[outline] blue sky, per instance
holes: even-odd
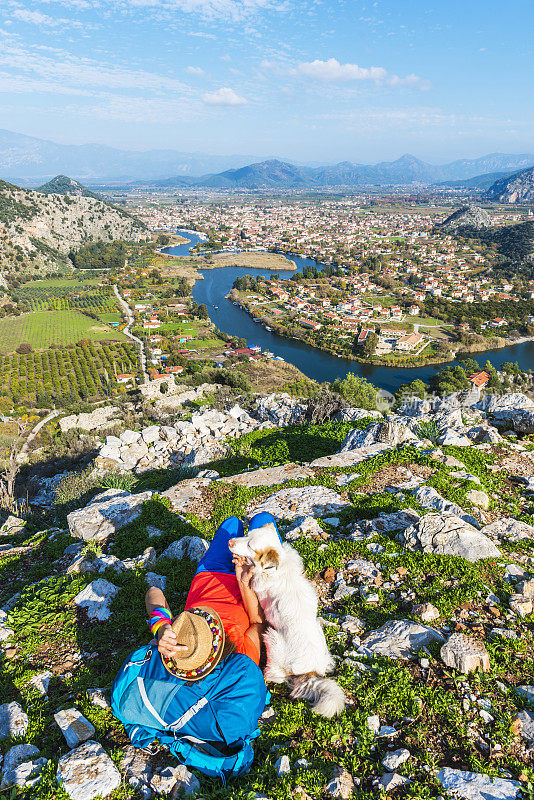
[[[534,106],[532,102],[534,6],[527,0],[427,0],[129,0],[4,0],[0,14],[0,127],[67,144],[100,143],[127,149],[165,148],[193,152],[279,157],[300,162],[333,162],[343,160],[366,163],[395,158],[406,151],[435,163],[493,152],[532,152],[534,148]]]

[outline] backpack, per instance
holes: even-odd
[[[188,682],[172,675],[165,669],[156,645],[148,645],[138,649],[123,663],[113,683],[111,697],[113,713],[123,724],[133,746],[146,749],[156,738],[183,763],[213,777],[226,778],[242,774],[250,768],[254,755],[251,741],[259,735],[258,720],[270,698],[261,671],[254,661],[245,655],[234,653],[225,658],[203,680]]]

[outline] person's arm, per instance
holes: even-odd
[[[257,649],[259,654],[261,651],[261,637],[265,627],[265,616],[255,593],[251,588],[250,583],[252,576],[252,565],[246,559],[239,556],[234,556],[233,561],[235,565],[236,575],[244,607],[249,618],[250,625],[245,633],[253,643]]]
[[[158,641],[158,651],[163,655],[169,658],[174,657],[180,650],[187,649],[177,644],[177,639],[176,635],[172,630],[170,624],[164,624],[157,632],[156,637]],[[156,607],[163,607],[171,610],[163,593],[159,588],[151,587],[146,594],[145,599],[145,603],[148,619]]]

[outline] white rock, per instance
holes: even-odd
[[[44,696],[46,695],[48,691],[49,681],[53,674],[51,671],[45,671],[45,672],[38,674],[34,676],[30,679],[29,684],[35,688]]]
[[[153,572],[146,572],[145,579],[149,587],[153,587],[158,588],[162,591],[165,591],[167,580],[166,576],[163,576]]]
[[[367,727],[372,733],[377,734],[380,728],[380,717],[377,715],[374,715],[367,717],[366,722]]]
[[[29,744],[20,744],[10,748],[4,757],[2,765],[2,773],[9,772],[15,769],[20,764],[40,755],[40,751],[36,746]]]
[[[521,737],[530,743],[534,743],[534,712],[523,710],[516,715],[515,719],[519,724]]]
[[[199,563],[205,554],[209,546],[208,542],[200,537],[192,536],[185,536],[168,546],[160,556],[158,560],[162,558],[170,558],[179,560],[186,559]]]
[[[500,557],[500,551],[490,539],[460,517],[446,513],[429,513],[422,517],[417,524],[406,529],[398,535],[399,540],[410,550],[421,550],[427,553],[435,553],[441,555],[453,555],[460,556],[472,562],[486,558],[496,558]]]
[[[444,637],[434,629],[408,620],[390,620],[377,630],[368,634],[362,642],[362,648],[370,654],[380,655],[396,659],[409,659],[417,651],[433,642],[444,642]]]
[[[85,540],[102,540],[121,528],[129,524],[140,516],[144,502],[152,496],[152,491],[147,491],[134,495],[127,492],[118,492],[113,489],[114,495],[110,497],[108,493],[102,493],[84,508],[70,513],[67,517],[70,532],[73,537]]]
[[[484,491],[480,490],[476,490],[472,489],[466,495],[466,499],[474,505],[480,508],[487,510],[490,504],[490,498]]]
[[[430,603],[420,604],[414,605],[412,609],[412,613],[420,618],[424,623],[428,623],[434,621],[440,617],[440,613],[438,609]]]
[[[405,748],[401,748],[390,752],[382,759],[381,764],[388,772],[393,772],[403,764],[411,757],[411,753]]]
[[[499,778],[492,778],[488,775],[459,770],[445,767],[439,770],[436,777],[446,793],[456,798],[463,798],[467,800],[517,800],[522,785],[517,781]]]
[[[141,433],[137,431],[126,430],[121,433],[119,438],[124,444],[131,445],[139,441],[141,437]]]
[[[320,517],[327,514],[338,513],[349,505],[348,501],[342,500],[338,493],[326,487],[318,485],[295,488],[283,489],[273,494],[259,503],[253,500],[247,508],[247,518],[250,519],[255,513],[268,512],[278,519],[288,519],[292,520],[304,516]]]
[[[276,761],[274,766],[278,776],[280,777],[291,772],[291,767],[288,755],[283,755]]]
[[[141,434],[143,440],[146,444],[150,444],[160,440],[160,431],[159,426],[155,425],[142,429]]]
[[[105,579],[97,579],[86,586],[74,599],[74,604],[80,608],[85,608],[89,619],[103,621],[109,619],[111,602],[120,589]]]
[[[12,702],[0,705],[0,739],[10,736],[15,737],[22,736],[26,733],[28,726],[28,717],[18,702]]]
[[[397,773],[393,772],[394,773],[387,773],[382,776],[378,784],[388,792],[394,789],[399,787],[406,786],[412,782],[407,778]]]
[[[354,790],[354,781],[351,774],[346,770],[339,766],[335,766],[333,774],[326,787],[326,792],[330,797],[337,798],[342,798],[342,800],[348,800],[351,796]]]
[[[26,761],[18,765],[9,771],[4,769],[2,776],[2,780],[0,784],[0,790],[13,786],[21,787],[34,785],[37,781],[36,778],[47,764],[47,758],[39,758],[34,761]]]
[[[62,732],[70,749],[74,748],[91,738],[95,732],[94,726],[75,708],[62,710],[54,714],[54,718]]]
[[[479,668],[484,672],[489,670],[490,666],[490,662],[489,655],[482,641],[471,638],[461,633],[454,633],[442,647],[440,653],[442,660],[446,665],[455,669],[462,673],[466,674]]]
[[[100,688],[95,688],[87,691],[88,698],[92,704],[105,710],[112,708],[106,697],[104,690]]]
[[[110,758],[98,742],[89,740],[59,759],[57,773],[57,781],[72,800],[92,800],[98,796],[106,797],[121,785],[121,775]]]

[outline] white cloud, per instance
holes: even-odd
[[[185,70],[188,74],[196,76],[202,76],[205,74],[203,69],[201,67],[189,66]]]
[[[247,104],[248,101],[243,97],[239,95],[232,89],[228,87],[224,87],[212,92],[204,94],[202,98],[205,103],[211,105],[224,105],[231,106]]]
[[[66,26],[75,27],[82,27],[82,23],[80,21],[62,18],[54,18],[42,13],[24,8],[16,8],[12,13],[13,18],[29,24],[34,24],[43,27],[62,27]]]
[[[178,11],[197,15],[209,19],[239,20],[250,16],[265,8],[271,7],[276,8],[278,4],[274,3],[273,0],[93,0],[92,4],[85,0],[43,0],[47,2],[57,2],[70,7],[74,5],[79,8],[87,8],[94,7],[118,9],[122,12],[130,10],[135,11],[142,9],[158,9],[172,14]]]
[[[404,77],[388,72],[385,68],[377,66],[365,67],[350,63],[343,64],[333,57],[327,60],[318,59],[308,62],[302,62],[295,66],[286,66],[269,61],[262,61],[261,68],[302,77],[321,82],[337,83],[371,82],[377,85],[396,87],[406,86],[425,90],[430,88],[430,82],[414,74],[410,74]]]

